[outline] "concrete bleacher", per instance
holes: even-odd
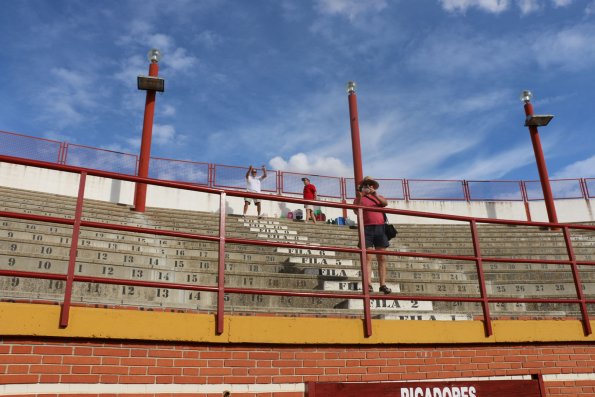
[[[318,292],[327,291],[353,293],[362,290],[359,255],[355,254],[320,250],[320,246],[357,247],[357,230],[344,226],[321,224],[314,225],[284,219],[226,216],[226,236],[309,245],[309,249],[234,244],[226,243],[225,287]],[[78,275],[216,286],[218,269],[218,242],[82,227],[80,233],[75,271]],[[511,258],[507,263],[483,262],[489,297],[558,298],[577,298],[570,267],[564,265],[515,263],[514,258],[546,260],[568,260],[563,234],[522,226],[479,225],[479,239],[483,256]],[[461,320],[481,317],[482,309],[479,303],[399,300],[399,296],[446,296],[480,297],[475,261],[467,261],[389,256],[388,261],[388,284],[394,292],[388,300],[372,299],[372,313],[376,318]],[[58,224],[2,218],[0,222],[0,269],[66,274],[73,227]],[[73,289],[73,304],[107,305],[184,310],[214,311],[217,297],[211,292],[76,282]],[[83,220],[217,236],[220,215],[212,213],[150,208],[144,213],[134,212],[127,206],[85,199]],[[225,305],[227,311],[251,313],[266,312],[292,315],[361,316],[363,301],[337,298],[275,296],[262,294],[226,294]],[[456,225],[399,225],[399,236],[392,243],[391,250],[448,255],[474,255],[469,224]],[[0,187],[3,211],[73,218],[76,200],[70,197]],[[3,300],[62,302],[66,282],[22,277],[0,276],[0,295]],[[499,303],[489,305],[494,317],[578,317],[579,306],[560,303]],[[578,260],[591,260],[595,251],[595,235],[583,231],[573,233],[572,239]],[[584,294],[591,297],[595,296],[595,267],[580,266]]]

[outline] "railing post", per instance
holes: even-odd
[[[214,170],[214,165],[210,163],[208,163],[208,185],[209,187],[213,187],[214,183],[214,174],[213,176]]]
[[[591,198],[589,190],[588,183],[586,178],[583,178],[584,183],[584,187],[586,196],[586,199],[589,200]]]
[[[469,188],[468,181],[464,180],[462,182],[464,197],[467,202],[469,202],[471,201],[471,197]]]
[[[343,177],[340,178],[341,190],[341,200],[343,204],[347,204],[347,196],[346,179]],[[344,207],[342,207],[342,215],[344,219],[347,219],[347,209]]]
[[[61,164],[62,156],[63,156],[64,144],[65,144],[64,142],[60,142],[59,148],[58,150],[58,154],[56,163],[59,164]]]
[[[225,228],[226,212],[226,195],[223,191],[220,195],[220,211],[219,234],[218,270],[218,280],[217,303],[216,328],[216,334],[219,335],[223,333],[224,327],[224,308],[225,286],[225,236],[226,232]]]
[[[409,183],[408,179],[403,179],[403,189],[405,201],[407,202],[410,200]]]
[[[80,175],[79,184],[79,188],[75,213],[69,257],[69,262],[68,266],[64,300],[61,310],[59,324],[62,329],[68,326],[69,318],[69,311],[71,303],[74,274],[76,262],[78,244],[83,206],[86,177],[87,173],[83,171]]]
[[[473,245],[475,259],[478,277],[481,299],[482,297],[482,305],[484,320],[485,333],[488,337],[493,334],[490,315],[489,302],[487,295],[481,252],[476,222],[473,218],[470,223]]]
[[[568,256],[571,263],[571,268],[572,272],[578,299],[580,300],[580,308],[582,316],[585,335],[589,336],[592,332],[586,303],[579,272],[576,261],[576,256],[573,248],[568,226],[563,226],[562,228],[566,245]]]
[[[68,148],[69,144],[65,142],[63,147],[61,160],[61,164],[65,165],[67,164]]]
[[[368,288],[370,282],[367,270],[367,256],[365,243],[365,239],[363,217],[363,209],[358,208],[357,212],[360,258],[362,277],[362,288],[364,305],[364,333],[365,337],[370,337],[372,334],[371,314],[370,305],[370,296]]]
[[[519,181],[521,192],[522,197],[525,208],[526,215],[527,217],[527,221],[531,222],[532,221],[531,216],[530,205],[526,188],[526,184],[525,181],[521,180],[522,181]]]
[[[580,178],[579,181],[579,183],[583,197],[586,200],[588,200],[588,192],[585,178]]]

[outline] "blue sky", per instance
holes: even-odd
[[[152,155],[162,157],[232,165],[264,164],[272,168],[315,174],[349,176],[353,173],[346,85],[350,79],[357,82],[364,173],[378,177],[446,179],[534,179],[538,177],[519,93],[526,88],[533,90],[535,113],[553,113],[556,119],[540,133],[551,177],[594,177],[595,157],[595,77],[595,0],[124,0],[82,1],[71,0],[2,0],[0,19],[0,77],[0,129],[130,153],[139,152],[145,94],[136,88],[136,75],[148,73],[147,51],[154,46],[163,51],[159,75],[166,79],[166,93],[157,95]]]

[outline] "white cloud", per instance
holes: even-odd
[[[595,0],[592,1],[592,2],[585,7],[585,14],[588,16],[595,14]]]
[[[367,13],[380,11],[387,7],[387,0],[368,0],[364,1],[360,0],[317,0],[317,9],[324,14],[344,16],[353,21],[358,15]]]
[[[595,177],[595,155],[584,160],[578,161],[569,165],[558,171],[551,178],[567,178],[590,177]]]
[[[142,46],[148,52],[150,48],[156,48],[160,50],[162,54],[162,59],[159,66],[169,67],[172,71],[186,71],[198,63],[198,58],[188,54],[187,49],[176,46],[175,39],[169,35],[152,31],[153,26],[143,21],[135,20],[130,23],[130,28],[128,33],[119,37],[117,44],[137,47]],[[129,74],[128,71],[133,64],[138,68],[136,74],[147,69],[148,61],[145,57],[136,56],[129,59],[127,67],[115,74],[120,75],[124,73]],[[142,61],[142,68],[139,64],[138,60]],[[130,60],[135,62],[131,65]]]
[[[469,9],[475,8],[490,13],[498,14],[508,10],[512,0],[439,0],[445,10],[451,12],[459,12],[464,13]],[[521,11],[522,14],[526,15],[540,10],[544,5],[544,0],[514,0]],[[573,0],[550,0],[555,8],[564,7],[570,5]]]
[[[549,31],[541,32],[535,41],[532,47],[535,57],[542,68],[547,69],[554,67],[558,67],[572,72],[592,68],[595,64],[595,41],[592,39],[595,34],[595,27],[587,24],[582,24],[558,31]]]
[[[160,115],[165,116],[174,116],[176,113],[176,109],[174,106],[167,104],[163,104],[158,107],[158,111]]]
[[[477,8],[481,10],[493,13],[500,13],[504,11],[508,8],[510,1],[508,0],[440,0],[443,8],[448,11],[453,12],[466,12],[470,8]]]
[[[185,136],[176,133],[174,126],[166,124],[155,124],[153,128],[153,142],[158,145],[176,145],[181,144],[185,140]]]
[[[140,149],[141,143],[141,136],[137,136],[139,137],[127,138],[124,140],[128,146],[129,147],[121,151],[128,151],[131,149],[127,149],[129,148],[133,149],[135,151],[139,149]]]
[[[349,169],[342,161],[334,157],[326,157],[317,155],[307,154],[300,152],[290,157],[287,161],[278,155],[269,161],[270,166],[276,170],[287,171],[314,175],[337,176],[345,176],[350,174]]]
[[[539,10],[541,6],[540,5],[539,0],[517,0],[518,4],[519,7],[522,13],[522,14],[526,15]]]
[[[223,42],[223,38],[218,34],[214,32],[208,30],[202,32],[196,37],[197,41],[207,48],[211,49],[217,46]]]
[[[482,180],[499,178],[514,170],[534,162],[534,155],[531,149],[530,145],[520,145],[511,149],[495,154],[488,156],[482,156],[446,170],[439,176],[435,176],[436,178],[453,179],[475,179]]]
[[[76,70],[63,68],[55,68],[50,70],[51,79],[52,85],[45,87],[45,98],[52,98],[52,101],[44,101],[42,110],[40,112],[41,118],[47,121],[52,125],[61,128],[78,124],[89,117],[84,114],[89,110],[97,108],[99,99],[107,94],[104,92],[99,92],[94,87],[96,79],[94,71],[80,72]]]
[[[501,74],[517,66],[528,57],[522,54],[526,50],[526,46],[521,43],[519,37],[501,37],[495,38],[478,34],[469,35],[467,31],[438,31],[434,34],[428,36],[408,58],[407,62],[414,71],[425,71],[433,75],[458,75],[462,73],[474,76],[483,76],[487,74]]]
[[[198,58],[187,54],[187,50],[183,48],[176,48],[174,51],[167,55],[167,59],[164,58],[165,63],[172,69],[176,71],[187,71],[189,70],[198,63]]]

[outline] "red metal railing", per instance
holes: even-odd
[[[224,283],[225,267],[224,261],[226,243],[305,249],[312,249],[311,245],[264,241],[226,237],[225,228],[225,196],[229,195],[305,204],[311,204],[356,210],[358,215],[358,233],[360,242],[364,239],[363,218],[363,207],[342,203],[311,201],[246,192],[228,191],[193,185],[117,174],[99,170],[94,170],[5,156],[0,156],[0,161],[10,163],[44,168],[80,174],[79,189],[74,219],[4,211],[0,211],[0,216],[19,219],[56,223],[74,226],[67,274],[51,274],[11,270],[0,270],[0,276],[26,277],[66,281],[65,295],[61,310],[60,323],[62,327],[67,327],[73,282],[91,282],[132,286],[179,289],[217,293],[217,313],[216,332],[221,335],[224,324],[224,293],[229,293],[328,298],[357,299],[364,301],[364,333],[368,338],[372,333],[370,295],[367,288],[363,288],[361,293],[305,292],[226,287]],[[383,212],[400,215],[469,222],[474,251],[473,255],[450,255],[426,253],[368,250],[364,247],[315,246],[317,250],[355,253],[360,255],[361,270],[363,286],[370,284],[366,270],[366,253],[405,257],[457,260],[475,263],[477,269],[480,292],[480,297],[407,295],[373,296],[377,300],[400,299],[416,301],[475,302],[482,304],[486,337],[493,334],[489,303],[558,303],[579,305],[585,335],[592,334],[587,305],[595,303],[595,299],[587,299],[582,291],[582,285],[578,265],[595,266],[595,261],[577,261],[570,237],[570,229],[595,231],[595,226],[555,224],[542,222],[527,222],[476,218],[383,208]],[[109,279],[100,277],[76,275],[74,271],[78,231],[81,226],[210,241],[219,243],[218,285],[214,286],[121,279]],[[82,220],[84,189],[87,175],[203,192],[220,195],[219,234],[215,236]],[[577,297],[573,299],[567,298],[501,298],[488,296],[483,269],[484,262],[507,263],[511,258],[484,257],[481,252],[477,223],[547,227],[554,229],[562,229],[569,260],[521,259],[514,258],[514,263],[541,264],[559,264],[571,266]]]
[[[342,178],[316,175],[303,173],[282,172],[283,178],[283,184],[281,187],[281,194],[302,195],[304,186],[304,184],[301,179],[305,177],[309,178],[312,184],[316,186],[318,197],[337,198],[343,198],[342,191]]]
[[[528,202],[543,199],[539,181],[514,181],[490,180],[486,181],[397,179],[378,179],[381,184],[383,195],[390,200],[494,201],[524,201],[527,212],[529,207]],[[111,151],[94,147],[71,144],[4,131],[0,131],[0,154],[103,170],[121,174],[136,175],[138,155]],[[180,182],[194,183],[216,188],[235,189],[245,189],[244,177],[246,168],[242,167],[152,157],[149,170],[151,177]],[[595,189],[592,185],[595,178],[580,178],[576,179],[550,179],[554,199],[590,199]],[[339,198],[342,202],[355,198],[353,178],[311,175],[314,184],[319,188],[319,197]],[[270,175],[263,183],[263,191],[279,194],[301,194],[300,177],[309,175],[280,171],[270,171]],[[526,219],[531,220],[529,211]]]

